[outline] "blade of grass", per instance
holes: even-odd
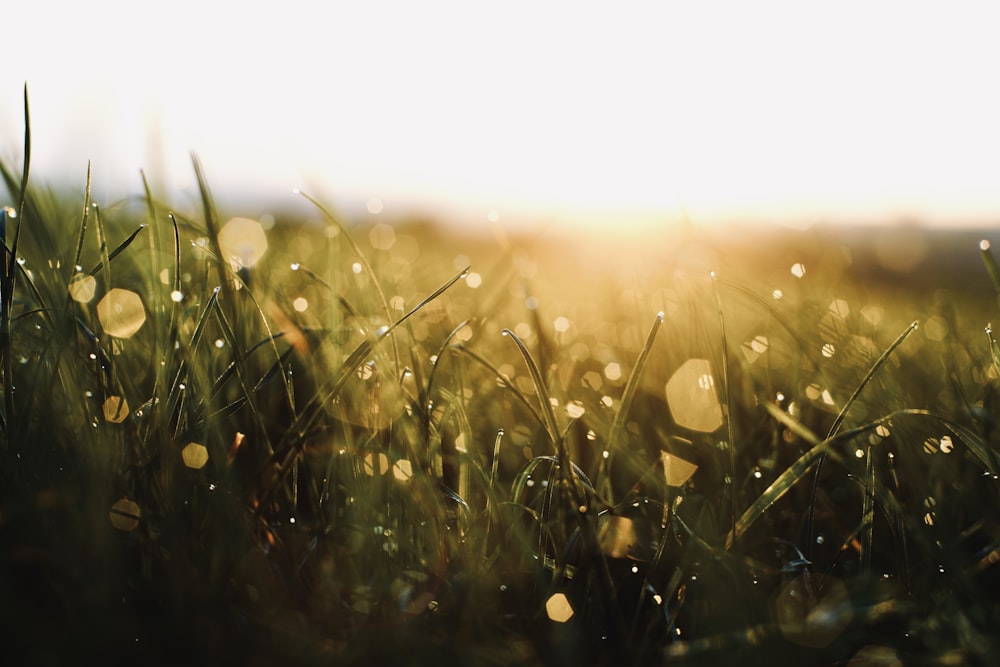
[[[980,241],[979,247],[982,260],[996,292],[1000,296],[1000,270],[994,257],[991,250],[991,245],[989,241],[984,239]]]
[[[367,258],[348,230],[334,214],[317,200],[302,190],[296,189],[295,192],[303,197],[317,208],[329,222],[338,229],[339,235],[343,235],[361,264],[365,273],[370,279],[375,290],[387,323],[391,323],[393,319],[390,307],[379,279]],[[398,347],[394,338],[393,343],[393,357],[396,365],[395,372],[399,373],[401,364]],[[470,267],[466,267],[463,274],[467,274]]]
[[[299,412],[298,416],[290,425],[284,437],[270,458],[269,466],[277,465],[277,472],[268,488],[261,493],[262,497],[268,497],[287,474],[289,465],[294,461],[304,443],[305,436],[340,391],[350,376],[361,366],[377,344],[386,338],[398,327],[438,297],[466,275],[468,271],[466,267],[429,295],[396,321],[380,330],[360,343],[342,364],[339,372],[328,386],[318,391],[310,402]]]
[[[22,173],[18,191],[18,208],[17,221],[14,226],[14,235],[12,243],[7,247],[7,229],[8,211],[4,212],[3,236],[2,240],[6,253],[3,274],[0,278],[0,353],[3,357],[4,408],[5,406],[4,422],[5,444],[9,445],[10,433],[15,418],[14,411],[14,398],[13,355],[11,333],[11,316],[18,268],[17,257],[19,238],[24,216],[31,157],[31,131],[28,91],[26,82],[24,88],[24,152]]]
[[[207,235],[209,239],[210,246],[215,256],[215,265],[219,283],[222,288],[222,299],[228,312],[227,317],[232,321],[238,321],[238,306],[233,282],[229,278],[230,272],[229,258],[224,256],[219,237],[219,227],[216,207],[199,159],[193,152],[191,156],[193,167],[198,185]]]
[[[537,366],[523,342],[512,330],[504,328],[501,334],[510,338],[518,348],[527,367],[540,403],[540,413],[543,417],[543,424],[555,451],[559,457],[560,461],[567,464],[565,451],[559,435],[561,430],[556,419],[545,383]]]
[[[840,428],[849,412],[864,389],[897,348],[915,331],[918,325],[918,321],[913,321],[883,352],[870,368],[844,404],[827,433],[827,439],[833,437]],[[820,479],[823,466],[823,458],[821,457],[814,473],[812,489],[807,514],[807,542],[809,546],[809,558],[812,559],[814,547],[815,510]]]
[[[76,249],[73,262],[73,271],[76,272],[83,269],[79,268],[80,264],[90,210],[91,198],[91,181],[92,175],[91,164],[88,160],[84,200],[81,215],[80,230],[78,236]]]
[[[601,464],[603,470],[610,470],[612,461],[614,457],[625,426],[625,420],[628,416],[636,391],[639,387],[639,381],[645,368],[657,334],[663,322],[663,313],[661,310],[655,317],[644,342],[627,381],[614,419],[611,423],[611,429],[608,433],[608,458],[603,460]],[[608,493],[605,497],[611,502],[610,488]]]
[[[107,255],[87,273],[89,276],[96,276],[104,268],[105,262],[109,265],[116,258],[126,249],[127,249],[140,233],[146,229],[147,224],[140,224],[138,228],[134,231],[113,250],[108,253],[100,221],[98,222],[99,232],[102,242],[102,255]]]
[[[716,272],[710,273],[712,287],[717,309],[720,329],[721,343],[721,360],[724,391],[725,416],[727,429],[729,460],[729,492],[731,503],[731,530],[735,531],[735,525],[737,516],[736,477],[735,449],[736,451],[735,431],[732,416],[732,393],[729,368],[729,349],[727,339],[725,316],[722,306],[721,297],[718,289]]]

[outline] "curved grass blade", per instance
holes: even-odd
[[[987,446],[985,441],[974,432],[949,418],[931,411],[919,409],[901,409],[853,429],[842,431],[830,438],[821,440],[807,428],[775,405],[769,403],[764,406],[773,417],[813,446],[780,475],[743,514],[737,522],[736,531],[727,538],[727,549],[745,532],[748,527],[802,478],[825,455],[837,456],[833,446],[847,441],[900,417],[924,417],[936,420],[960,439],[993,475],[998,469],[997,457]]]
[[[544,419],[529,399],[515,386],[507,380],[493,364],[477,353],[461,344],[449,346],[447,349],[457,354],[464,354],[488,370],[502,383],[504,388],[510,391],[529,412],[534,419],[542,428],[547,427]]]
[[[610,468],[618,448],[619,440],[642,374],[644,370],[655,339],[664,319],[664,314],[661,310],[657,314],[644,342],[643,346],[628,378],[620,403],[609,430],[607,447],[608,455],[607,459],[602,459],[598,474],[598,483],[602,485],[602,493],[610,504],[615,504],[609,479],[606,475]]]
[[[781,326],[797,345],[798,349],[802,351],[814,370],[820,373],[821,377],[825,377],[821,367],[822,365],[810,346],[798,334],[796,330],[771,303],[761,297],[745,286],[722,278],[715,278],[720,284],[739,292],[750,299],[767,312],[770,317]]]
[[[636,362],[628,378],[621,400],[619,408],[612,423],[608,437],[609,462],[614,455],[622,431],[642,374],[645,368],[653,344],[664,319],[664,314],[661,310],[656,316],[643,345]]]
[[[24,86],[24,161],[18,193],[18,211],[12,244],[7,245],[7,222],[9,218],[8,212],[4,209],[1,229],[2,235],[0,239],[7,253],[3,267],[3,274],[0,279],[0,352],[3,356],[4,405],[5,409],[4,422],[5,441],[10,440],[9,429],[14,419],[13,374],[13,352],[11,348],[11,316],[18,265],[17,260],[18,242],[24,215],[31,156],[31,134],[29,104],[27,82]]]
[[[559,435],[561,430],[556,419],[545,383],[538,368],[525,345],[512,330],[504,328],[501,335],[511,338],[519,349],[527,367],[541,405],[541,413],[548,436],[561,460],[565,458],[563,443]]]
[[[768,402],[765,406],[770,415],[813,446],[803,454],[779,475],[744,512],[736,522],[735,526],[725,542],[728,551],[737,539],[770,507],[782,497],[814,467],[824,455],[830,454],[835,441],[845,440],[877,427],[881,420],[841,434],[834,439],[821,440],[806,427],[775,405]]]
[[[439,347],[435,356],[436,361],[432,365],[431,370],[428,376],[426,387],[422,388],[419,398],[420,404],[419,408],[422,415],[424,415],[425,427],[429,429],[431,418],[431,412],[428,408],[427,401],[432,394],[434,382],[439,365],[451,343],[455,336],[466,326],[470,324],[471,320],[467,319],[461,322],[451,330]]]
[[[988,337],[992,361],[995,369],[1000,373],[1000,347],[997,342],[992,333],[992,325],[988,325],[985,331]]]
[[[256,402],[252,400],[252,391],[248,383],[245,351],[242,349],[230,322],[222,309],[218,300],[213,301],[217,320],[223,335],[233,351],[235,371],[248,406],[259,430],[263,436],[268,452],[273,449],[268,437],[264,420],[257,407]]]
[[[377,275],[360,247],[346,228],[334,214],[317,200],[301,190],[296,188],[295,192],[303,197],[317,208],[329,222],[336,226],[339,232],[348,242],[374,287],[387,322],[391,324],[393,320],[389,304]],[[395,370],[398,374],[400,363],[398,347],[393,340],[393,354],[396,365]],[[467,266],[465,272],[469,271]]]
[[[870,368],[864,377],[847,400],[827,434],[827,438],[832,437],[839,429],[851,408],[861,393],[871,380],[877,371],[881,368],[891,355],[918,327],[918,321],[913,321],[883,352]]]
[[[841,427],[849,411],[854,405],[861,393],[895,350],[915,331],[918,325],[918,321],[913,321],[883,352],[870,368],[845,403],[827,433],[827,439],[832,438]],[[807,515],[807,539],[809,546],[809,556],[812,557],[814,539],[815,510],[820,478],[823,466],[823,461],[821,457],[815,470]]]
[[[386,338],[396,329],[466,275],[468,271],[466,267],[429,295],[396,321],[362,341],[342,364],[339,372],[333,381],[325,390],[318,391],[311,401],[300,411],[297,418],[290,424],[285,436],[272,456],[270,463],[279,465],[269,490],[265,490],[265,494],[269,494],[280,484],[287,473],[290,465],[296,458],[307,433],[323,413],[326,408],[338,394],[349,377],[361,366],[377,344]]]

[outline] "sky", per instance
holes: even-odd
[[[177,0],[167,3],[33,0],[5,8],[0,73],[0,157],[19,164],[23,129],[21,89],[28,81],[33,129],[32,174],[43,182],[83,188],[88,159],[93,165],[95,194],[112,197],[140,192],[142,168],[158,191],[179,197],[196,191],[189,153],[197,152],[217,199],[286,201],[298,187],[342,208],[398,216],[415,209],[473,227],[498,218],[515,225],[540,221],[624,227],[734,221],[806,225],[818,222],[913,222],[987,227],[1000,221],[1000,42],[995,35],[1000,6],[986,2],[669,2],[320,2],[225,2]]]

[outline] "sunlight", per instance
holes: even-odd
[[[1000,213],[996,155],[1000,150],[1000,101],[987,84],[1000,47],[989,33],[991,9],[986,5],[939,8],[902,3],[843,3],[821,10],[785,0],[747,6],[733,3],[641,4],[613,12],[570,5],[509,4],[486,11],[454,2],[400,4],[290,2],[279,11],[228,11],[183,0],[148,19],[126,4],[107,1],[60,8],[66,19],[40,30],[15,30],[5,37],[11,59],[0,76],[2,155],[17,155],[21,126],[18,94],[25,78],[30,85],[36,134],[34,165],[44,176],[81,184],[88,159],[93,161],[97,191],[130,192],[144,168],[156,188],[192,192],[189,150],[198,151],[219,193],[250,192],[267,201],[286,201],[289,186],[335,192],[345,207],[396,216],[414,208],[485,228],[485,213],[513,227],[528,221],[607,226],[609,219],[642,227],[735,220],[807,224],[819,221],[897,221],[984,224]],[[12,7],[9,25],[39,25],[51,8],[41,1]],[[69,66],[61,46],[91,32],[102,36],[86,43],[87,68]]]

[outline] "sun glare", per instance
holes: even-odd
[[[31,89],[35,149],[32,166],[45,176],[82,184],[88,159],[93,162],[96,187],[131,193],[142,167],[157,188],[192,190],[189,150],[198,151],[218,192],[251,194],[283,201],[290,186],[302,182],[338,194],[343,204],[374,215],[415,207],[453,218],[514,224],[525,220],[650,226],[735,220],[797,223],[913,219],[930,223],[984,223],[1000,212],[998,168],[1000,100],[988,86],[1000,47],[992,35],[989,5],[942,6],[848,2],[820,9],[786,0],[760,3],[642,3],[611,11],[572,4],[509,3],[486,11],[455,2],[379,5],[291,2],[280,11],[239,11],[180,0],[147,20],[129,5],[100,0],[85,6],[60,5],[63,21],[45,21],[47,2],[16,4],[9,25],[46,25],[46,31],[12,30],[7,36],[0,116],[4,155],[17,154],[22,124],[17,96],[24,79]],[[87,44],[87,68],[68,67],[61,46],[104,24],[102,17],[114,17],[117,30]],[[168,48],[171,43],[198,44],[198,48]]]

